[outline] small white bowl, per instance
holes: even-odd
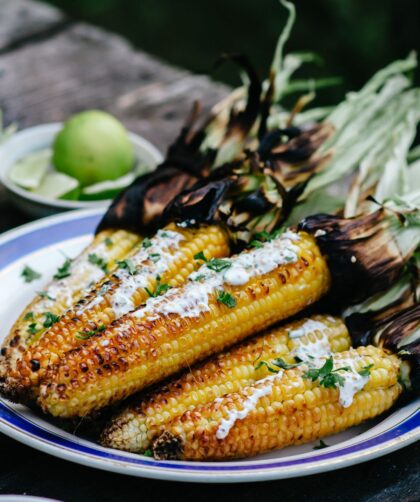
[[[55,137],[62,127],[63,123],[51,123],[25,129],[18,132],[0,146],[0,181],[5,187],[13,203],[21,210],[32,217],[38,218],[69,210],[102,207],[107,207],[112,200],[92,201],[82,201],[51,199],[34,194],[14,184],[8,177],[9,170],[19,159],[32,152],[51,147]],[[153,169],[163,160],[162,154],[154,145],[145,139],[133,133],[128,133],[133,145],[136,158],[143,161]]]

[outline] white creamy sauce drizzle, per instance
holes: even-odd
[[[352,403],[355,394],[364,388],[364,387],[369,380],[369,376],[363,376],[359,374],[354,365],[355,361],[360,360],[360,356],[335,360],[333,356],[334,365],[333,369],[345,367],[349,367],[349,371],[339,371],[338,374],[344,379],[343,384],[338,386],[339,394],[339,402],[345,408],[349,407]],[[304,344],[300,344],[294,351],[294,355],[304,362],[307,367],[319,369],[324,365],[327,358],[332,355],[327,336],[310,343]]]
[[[302,361],[306,363],[311,363],[313,359],[321,358],[327,356],[331,355],[331,349],[328,338],[325,334],[322,338],[317,338],[315,342],[309,340],[305,343],[299,341],[299,346],[293,350],[293,355]]]
[[[62,279],[55,280],[49,285],[45,291],[46,296],[39,302],[35,305],[33,310],[38,313],[46,311],[57,301],[61,303],[68,309],[73,305],[73,296],[75,292],[69,285],[70,279],[72,284],[83,285],[87,289],[91,283],[95,283],[104,277],[105,273],[98,265],[91,263],[84,257],[78,257],[71,262],[69,269],[69,276]],[[105,244],[101,243],[91,252],[99,258],[107,262],[107,248]]]
[[[111,301],[111,305],[117,319],[135,308],[132,297],[138,289],[147,287],[150,281],[168,270],[170,266],[179,255],[181,253],[177,249],[178,245],[184,238],[182,233],[166,230],[158,230],[156,236],[150,239],[148,247],[141,246],[137,253],[129,257],[134,266],[139,268],[138,273],[131,275],[128,269],[118,269],[115,273],[119,280],[119,285],[112,292]],[[103,301],[103,296],[99,295],[83,307],[77,312],[79,316],[85,309],[89,309]]]
[[[313,320],[307,320],[302,326],[295,331],[300,333],[294,336],[297,340],[298,346],[293,352],[294,356],[300,359],[304,364],[302,368],[320,368],[324,365],[327,358],[332,356],[331,349],[328,338],[324,333],[325,326],[323,323]],[[244,419],[256,406],[260,398],[271,393],[274,380],[283,376],[284,371],[280,370],[277,374],[269,376],[257,382],[254,386],[250,387],[253,390],[244,402],[242,410],[230,410],[227,417],[221,421],[216,434],[217,439],[225,439],[237,420]],[[334,361],[334,365],[333,369],[348,367],[350,371],[340,371],[339,374],[343,377],[344,383],[338,387],[339,391],[339,402],[345,408],[351,406],[355,394],[364,388],[364,387],[369,380],[369,376],[363,376],[359,374],[355,366],[355,362],[361,359],[359,355],[353,358],[344,358]],[[323,336],[315,341],[308,340],[302,341],[298,339],[315,331],[316,330],[321,330]],[[218,398],[213,401],[219,403],[223,402],[223,398]]]
[[[308,319],[298,328],[294,330],[289,330],[288,333],[290,339],[296,339],[314,332],[318,330],[322,332],[325,330],[326,326],[325,324],[319,321]]]
[[[282,377],[283,372],[281,371],[275,375],[271,375],[259,381],[248,389],[252,389],[250,394],[243,403],[243,408],[240,410],[229,410],[227,418],[222,420],[216,432],[216,437],[221,440],[227,437],[227,436],[237,420],[242,420],[246,418],[250,412],[255,409],[260,398],[269,395],[272,391],[272,387],[275,380]]]
[[[148,299],[144,307],[137,310],[134,315],[139,318],[155,319],[159,315],[177,314],[183,317],[197,317],[202,313],[210,310],[209,303],[209,296],[217,291],[222,290],[224,284],[235,286],[246,284],[251,278],[269,273],[280,265],[297,262],[299,255],[299,248],[292,243],[301,239],[296,233],[286,232],[277,238],[265,243],[261,248],[257,248],[223,260],[230,266],[220,271],[213,270],[205,264],[198,270],[190,275],[186,284],[181,288],[173,288],[164,295],[160,297]]]
[[[340,398],[340,404],[345,408],[349,407],[352,403],[355,394],[363,389],[369,380],[369,376],[363,376],[359,374],[354,365],[356,360],[360,359],[360,355],[359,357],[350,359],[345,358],[334,362],[334,368],[349,367],[352,371],[340,371],[339,373],[344,379],[344,384],[339,386]]]

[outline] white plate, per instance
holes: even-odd
[[[198,482],[230,482],[271,480],[317,473],[353,465],[391,452],[411,443],[420,438],[420,398],[375,420],[324,440],[330,447],[320,450],[313,450],[314,444],[291,447],[242,461],[211,463],[158,461],[139,455],[108,449],[64,431],[49,422],[47,418],[24,407],[0,399],[0,431],[28,445],[61,458],[98,468],[115,472],[159,479]],[[35,291],[42,289],[42,285],[53,273],[62,260],[62,251],[72,257],[88,242],[101,215],[101,210],[92,210],[67,213],[42,220],[9,232],[0,237],[0,316],[1,320],[0,339],[5,337],[13,322],[23,308],[31,299]],[[23,283],[20,274],[24,264],[29,264],[44,274],[42,279],[29,284]]]

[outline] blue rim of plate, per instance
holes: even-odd
[[[310,455],[304,454],[277,459],[255,460],[240,462],[208,463],[188,462],[170,462],[158,461],[139,455],[104,448],[91,442],[79,439],[75,440],[48,429],[30,419],[10,406],[7,402],[0,399],[0,431],[19,441],[56,456],[85,465],[115,472],[146,477],[170,480],[204,482],[227,482],[271,480],[317,473],[348,466],[378,457],[412,443],[420,438],[420,408],[414,406],[409,415],[387,429],[373,436],[348,445],[344,443]],[[84,211],[74,211],[46,218],[5,233],[0,238],[0,272],[17,260],[28,254],[54,244],[70,239],[93,233],[103,211],[99,209]]]

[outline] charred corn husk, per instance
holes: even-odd
[[[38,340],[48,328],[48,313],[54,316],[60,316],[70,308],[77,300],[88,292],[92,284],[103,278],[107,270],[111,271],[115,264],[115,260],[123,259],[140,240],[139,236],[131,232],[123,230],[104,230],[96,235],[91,244],[73,261],[66,260],[63,266],[57,272],[50,284],[28,305],[14,325],[4,342],[2,348],[0,363],[0,377],[9,368],[14,369],[17,360],[25,349]],[[92,263],[92,255],[102,262],[102,268]]]
[[[220,258],[229,255],[229,241],[227,233],[220,226],[200,226],[196,228],[181,228],[171,223],[152,238],[143,240],[142,245],[129,255],[127,259],[119,262],[120,268],[102,281],[85,297],[81,300],[50,328],[38,342],[32,345],[28,351],[24,352],[17,364],[16,373],[10,372],[7,384],[18,389],[21,384],[20,380],[23,375],[26,383],[36,385],[48,365],[57,362],[60,356],[69,350],[79,345],[95,334],[100,333],[115,320],[144,303],[151,294],[160,294],[170,287],[175,287],[184,283],[187,278],[199,265],[193,256],[204,250],[208,259]]]
[[[164,433],[153,442],[153,455],[159,459],[218,460],[255,455],[274,449],[307,442],[339,432],[380,414],[392,406],[402,391],[402,387],[398,381],[400,366],[399,358],[380,349],[370,346],[344,352],[312,361],[292,369],[282,370],[264,377],[259,382],[215,400],[211,404],[200,405],[189,410],[166,426]],[[330,371],[316,377],[316,370],[326,366],[327,360],[331,363]]]
[[[288,364],[295,363],[295,352],[303,347],[312,350],[314,346],[325,345],[334,353],[350,349],[350,337],[342,320],[327,315],[316,315],[311,317],[292,322],[263,334],[243,343],[229,351],[223,353],[192,369],[179,378],[156,390],[145,397],[139,397],[127,408],[115,417],[102,435],[102,444],[114,448],[134,452],[143,452],[149,448],[153,439],[160,434],[171,420],[201,404],[209,403],[229,393],[236,392],[245,387],[254,384],[261,376],[258,368],[270,363],[270,368],[276,368],[271,361],[281,358]]]
[[[328,290],[330,279],[328,267],[313,238],[304,232],[296,233],[288,231],[254,249],[225,260],[209,261],[192,274],[183,287],[171,289],[164,296],[149,299],[143,307],[122,317],[98,336],[93,337],[82,346],[67,353],[58,364],[48,370],[41,388],[39,403],[46,412],[62,417],[83,416],[92,411],[100,409],[134,393],[207,356],[243,339],[253,333],[294,314],[316,301]]]
[[[384,317],[384,309],[358,314],[353,313],[345,320],[355,346],[371,344],[394,352],[404,361],[402,367],[402,380],[406,389],[419,394],[420,390],[420,304],[418,302],[393,313],[391,304],[390,314]]]

